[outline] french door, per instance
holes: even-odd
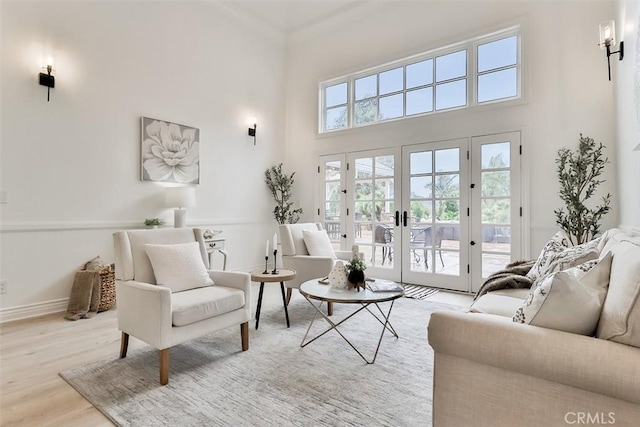
[[[485,278],[521,255],[520,133],[508,133],[326,156],[321,156],[319,171],[322,199],[318,215],[336,249],[348,250],[356,243],[369,266],[367,272],[368,276],[463,291],[476,291]]]

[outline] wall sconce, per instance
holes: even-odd
[[[50,97],[50,89],[55,87],[55,77],[50,74],[53,70],[53,59],[50,55],[47,60],[47,66],[43,68],[47,70],[47,74],[39,73],[39,84],[47,87],[47,100],[49,103]]]
[[[600,45],[602,49],[606,49],[607,60],[608,64],[608,71],[609,81],[611,81],[611,77],[610,58],[611,55],[617,53],[619,54],[619,61],[623,60],[624,54],[624,42],[622,41],[620,42],[620,46],[618,51],[611,51],[611,48],[615,46],[616,43],[615,38],[615,22],[612,20],[601,23],[599,27],[600,35]]]
[[[254,145],[256,145],[256,132],[257,126],[256,121],[258,121],[254,118],[250,120],[250,123],[253,123],[253,127],[249,127],[248,130],[248,135],[254,138]]]

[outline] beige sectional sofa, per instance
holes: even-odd
[[[428,329],[428,340],[434,350],[433,427],[454,426],[536,426],[601,425],[640,426],[640,234],[613,229],[605,232],[599,245],[601,257],[610,251],[612,255],[608,289],[594,336],[587,336],[513,322],[512,317],[528,295],[529,289],[506,289],[489,293],[478,299],[469,313],[442,311],[432,314]]]

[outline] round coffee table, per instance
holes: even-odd
[[[366,288],[362,291],[350,290],[335,290],[328,285],[319,283],[318,278],[304,282],[300,286],[299,291],[316,310],[315,314],[301,342],[301,347],[304,347],[332,330],[336,331],[360,356],[368,364],[373,364],[377,356],[381,341],[385,331],[389,331],[398,339],[398,335],[390,323],[389,319],[395,300],[403,296],[405,291],[374,292]],[[336,328],[362,310],[366,310],[383,326],[374,355],[370,362],[340,331]],[[321,307],[324,303],[359,304],[361,307],[340,321],[334,322],[322,312]],[[315,337],[305,342],[311,327],[319,314],[329,323],[330,327]],[[384,312],[378,304],[385,302],[391,302],[388,311]],[[372,303],[376,307],[379,314],[369,308]],[[312,300],[321,301],[317,306]]]
[[[276,273],[270,272],[265,273],[258,270],[251,272],[251,280],[255,282],[260,282],[260,287],[256,313],[255,319],[256,319],[255,329],[258,329],[263,294],[264,284],[274,282],[280,282],[287,327],[290,327],[290,325],[284,288],[284,282],[293,279],[296,275],[296,271],[292,270],[280,269]]]

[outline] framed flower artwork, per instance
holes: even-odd
[[[146,117],[141,117],[141,180],[145,181],[186,184],[199,184],[200,169],[199,160],[199,129],[179,124]]]

